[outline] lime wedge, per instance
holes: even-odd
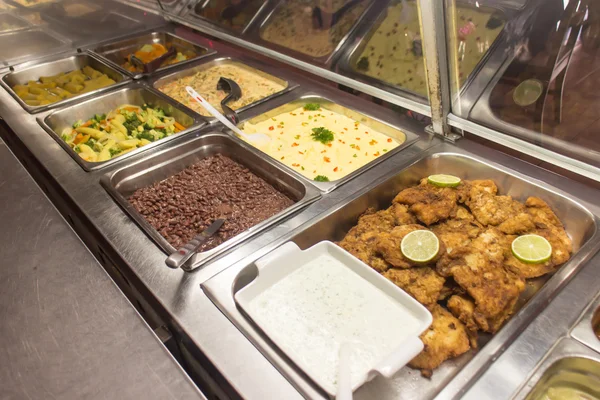
[[[440,245],[439,240],[433,232],[425,230],[418,230],[411,232],[404,237],[401,242],[401,250],[403,255],[408,259],[412,261],[422,263],[430,261],[435,258],[439,251]]]
[[[552,246],[544,237],[533,234],[529,234],[527,235],[519,236],[512,242],[511,247],[513,255],[522,262],[534,264],[546,262],[552,257]]]
[[[455,176],[442,174],[438,174],[436,175],[430,175],[428,178],[428,182],[433,185],[440,187],[456,187],[461,183],[461,179]]]

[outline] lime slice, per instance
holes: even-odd
[[[544,86],[542,82],[536,79],[529,79],[520,83],[515,89],[513,93],[513,99],[516,104],[523,107],[528,106],[536,102],[543,92]]]
[[[401,250],[403,255],[411,261],[422,263],[430,261],[435,258],[439,251],[440,246],[439,241],[435,234],[433,232],[425,230],[418,230],[411,232],[404,237],[401,242]]]
[[[544,237],[533,234],[518,236],[512,243],[511,247],[513,255],[519,260],[526,263],[530,263],[534,264],[546,262],[552,257],[552,246]]]
[[[438,174],[436,175],[430,175],[428,178],[428,182],[433,185],[440,187],[456,187],[461,183],[461,179],[455,176],[442,174]]]

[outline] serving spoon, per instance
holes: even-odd
[[[272,140],[268,135],[261,133],[247,134],[243,132],[239,129],[224,116],[218,111],[207,101],[201,96],[190,86],[186,86],[186,90],[191,97],[193,98],[210,113],[215,117],[222,123],[227,127],[240,136],[248,141],[257,145],[266,145]]]

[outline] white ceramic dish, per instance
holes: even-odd
[[[302,252],[294,243],[289,242],[255,262],[259,272],[256,279],[235,294],[235,301],[272,342],[282,351],[321,388],[332,397],[336,394],[339,350],[342,344],[352,347],[351,366],[352,370],[351,387],[355,390],[378,374],[389,378],[423,350],[423,345],[418,336],[431,325],[432,317],[428,310],[405,292],[349,253],[331,242],[323,241]]]

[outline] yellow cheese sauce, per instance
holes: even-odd
[[[247,122],[241,129],[246,133],[263,133],[269,135],[272,139],[267,146],[256,146],[261,150],[310,179],[321,181],[334,181],[342,178],[400,145],[397,141],[348,117],[320,107],[314,110],[308,110],[312,103],[294,110],[254,124]],[[328,140],[319,141],[314,137],[324,133]]]
[[[256,102],[285,89],[287,87],[277,82],[273,76],[270,80],[267,74],[262,74],[250,67],[232,64],[224,64],[215,66],[169,83],[157,88],[162,92],[174,99],[204,116],[212,116],[203,107],[190,97],[184,87],[191,86],[214,107],[223,113],[220,103],[227,95],[224,91],[216,89],[220,77],[232,79],[239,85],[242,92],[241,98],[226,104],[234,110]]]

